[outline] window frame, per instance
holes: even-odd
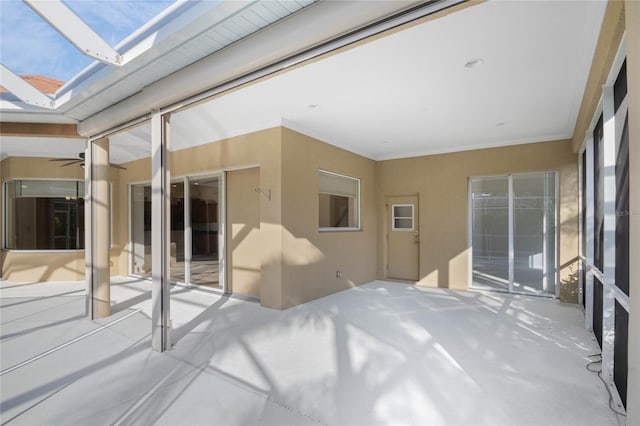
[[[7,188],[10,183],[17,181],[54,181],[77,182],[81,182],[86,185],[85,179],[61,178],[33,178],[13,177],[2,182],[2,199],[3,225],[2,229],[3,233],[2,244],[2,250],[7,252],[28,253],[65,253],[84,252],[86,248],[72,249],[14,249],[8,247],[8,234],[9,221],[7,220],[8,214],[8,193]],[[85,189],[85,197],[86,195],[86,187]]]
[[[356,213],[355,218],[357,226],[353,227],[320,227],[319,224],[320,221],[319,216],[319,196],[321,193],[319,183],[318,186],[318,203],[315,211],[318,213],[317,222],[319,232],[354,232],[362,230],[361,217],[361,179],[353,176],[350,176],[322,169],[318,169],[318,180],[321,173],[325,174],[353,180],[356,182]]]
[[[392,216],[392,231],[405,232],[415,232],[415,206],[412,204],[391,204]],[[411,207],[411,217],[397,216],[395,214],[395,207]],[[397,228],[395,225],[395,219],[411,219],[411,228]]]

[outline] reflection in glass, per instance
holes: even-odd
[[[191,283],[201,285],[220,287],[219,276],[219,229],[220,207],[219,199],[220,189],[220,179],[216,177],[190,180],[190,208],[191,230]]]
[[[132,250],[132,274],[147,277],[151,277],[151,188],[149,184],[131,185],[131,228]]]

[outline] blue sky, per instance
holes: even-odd
[[[67,82],[93,60],[82,54],[29,7],[20,0],[0,0],[0,62],[19,75],[41,75]],[[112,46],[114,46],[174,2],[174,0],[66,0],[66,4]]]

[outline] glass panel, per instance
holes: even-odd
[[[603,317],[603,285],[595,275],[593,281],[594,285],[593,290],[593,325],[592,329],[597,341],[600,348],[602,348]]]
[[[394,217],[399,218],[412,218],[413,216],[413,210],[412,206],[394,206]]]
[[[616,220],[615,243],[616,247],[615,254],[616,258],[615,279],[616,285],[627,295],[629,295],[629,250],[630,240],[629,236],[630,230],[629,180],[629,144],[628,121],[628,115],[627,115],[621,137],[617,152],[616,167]]]
[[[149,277],[151,276],[151,189],[150,185],[132,185],[131,190],[131,213],[132,253],[132,273],[138,275]]]
[[[614,108],[617,113],[619,108],[627,94],[627,80],[626,63],[626,59],[625,59],[616,79],[614,86]]]
[[[628,340],[629,314],[621,304],[617,300],[615,303],[615,320],[614,355],[614,380],[620,396],[625,408],[627,407],[627,391],[628,369]]]
[[[395,218],[394,221],[394,229],[401,229],[412,230],[413,228],[413,220],[410,218]]]
[[[514,279],[513,288],[515,292],[555,295],[556,274],[555,229],[556,231],[555,178],[554,173],[538,173],[534,174],[513,175],[514,237]]]
[[[358,201],[358,187],[359,183],[358,179],[335,175],[327,172],[319,171],[319,228],[359,228]]]
[[[357,199],[353,197],[340,196],[331,194],[319,193],[319,228],[357,228]]]
[[[80,193],[83,183],[76,181],[22,180],[17,180],[6,184],[6,200],[7,216],[5,232],[7,236],[5,243],[7,249],[26,250],[55,250],[84,249],[84,200]]]
[[[191,283],[216,287],[220,287],[219,276],[219,234],[220,202],[219,198],[220,188],[220,181],[218,177],[190,180],[190,199],[192,242]]]
[[[472,285],[476,288],[503,290],[509,290],[509,250],[508,227],[508,176],[471,179],[472,229],[472,243],[473,247],[472,268]]]
[[[174,182],[171,184],[170,201],[170,268],[171,280],[184,283],[185,281],[185,250],[184,231],[185,227],[184,214],[184,182]]]
[[[603,269],[604,232],[604,175],[603,142],[603,118],[601,115],[593,133],[594,172],[594,223],[595,227],[594,244],[594,264],[602,273]]]

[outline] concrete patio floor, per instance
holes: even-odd
[[[580,307],[547,299],[495,293],[461,292],[377,281],[281,312],[260,307],[259,303],[199,289],[172,287],[173,350],[161,354],[150,350],[150,283],[123,278],[112,285],[114,315],[95,322],[84,318],[83,283],[64,283],[19,285],[0,281],[0,415],[2,424],[98,425],[107,424],[220,425],[251,424],[311,424],[356,425],[388,424],[445,425],[618,425],[619,421],[608,407],[608,394],[597,376],[584,368],[598,350],[591,333],[584,330]]]

